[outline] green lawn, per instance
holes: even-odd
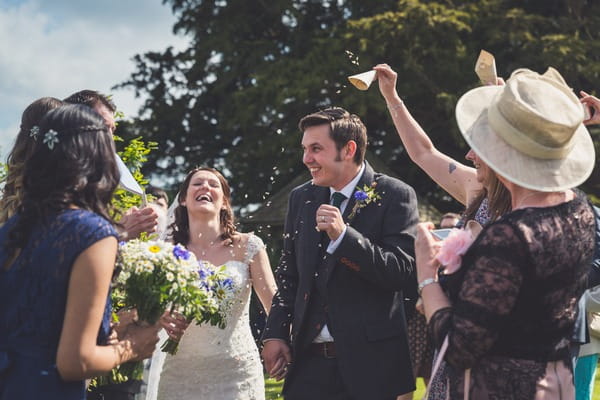
[[[276,399],[281,400],[282,398],[280,394],[283,381],[278,382],[272,379],[265,379],[266,393],[266,400],[274,400]],[[422,378],[417,378],[417,389],[413,398],[416,400],[420,400],[423,396],[425,392],[425,389]],[[600,372],[596,376],[595,383],[594,392],[592,400],[600,400]]]
[[[274,400],[276,399],[281,400],[282,398],[280,394],[283,381],[278,382],[273,379],[265,379],[266,399],[269,400]],[[423,380],[419,378],[417,381],[417,389],[414,398],[419,400],[425,393],[425,388],[423,382]]]

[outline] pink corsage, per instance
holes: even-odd
[[[445,267],[444,274],[451,274],[455,272],[461,267],[462,257],[466,252],[474,240],[474,238],[470,230],[453,229],[445,240],[443,240],[441,247],[435,258]]]

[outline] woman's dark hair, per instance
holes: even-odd
[[[15,140],[14,145],[7,158],[7,165],[8,171],[0,202],[0,225],[16,213],[17,207],[22,203],[23,176],[24,164],[31,155],[33,151],[35,141],[34,137],[35,129],[39,124],[41,120],[47,112],[64,104],[61,100],[51,97],[45,97],[37,100],[30,104],[22,113],[20,129]]]
[[[192,178],[198,171],[207,171],[212,173],[219,179],[224,196],[224,209],[221,210],[219,217],[220,224],[223,230],[221,237],[222,240],[232,240],[236,234],[234,215],[231,205],[231,189],[225,177],[216,169],[209,167],[197,167],[188,173],[180,188],[178,198],[179,204],[174,211],[175,220],[171,226],[173,239],[174,243],[185,245],[189,244],[189,222],[187,208],[182,203],[186,198],[189,185]]]
[[[489,189],[483,188],[476,197],[466,208],[463,219],[466,221],[474,219],[478,209],[485,198],[488,198],[488,206],[490,218],[489,222],[493,222],[505,214],[511,211],[512,207],[511,202],[511,195],[507,188],[503,185],[494,172],[490,170],[488,186],[486,185]]]
[[[115,150],[113,138],[102,117],[89,107],[81,105],[64,105],[48,112],[41,121],[38,134],[34,144],[32,153],[25,165],[23,176],[23,199],[18,208],[19,218],[9,233],[5,247],[9,255],[5,268],[10,265],[28,241],[32,228],[44,222],[45,218],[74,206],[94,212],[112,222],[108,212],[108,207],[114,191],[119,183],[120,174],[115,159]]]

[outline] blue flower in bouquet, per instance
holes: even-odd
[[[234,283],[232,278],[226,278],[223,282],[223,286],[230,288],[233,288],[233,285]]]
[[[221,316],[225,319],[227,311],[229,310],[236,288],[233,279],[225,274],[225,266],[217,267],[207,262],[201,262],[198,270],[199,282],[199,287],[206,292],[209,297],[214,300]]]
[[[177,259],[189,260],[192,254],[188,250],[183,247],[179,245],[175,245],[173,251],[173,253]]]

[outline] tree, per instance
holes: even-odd
[[[190,47],[180,53],[172,49],[135,56],[136,72],[120,87],[131,87],[148,98],[130,133],[159,143],[160,150],[151,154],[147,172],[172,177],[179,183],[181,175],[197,164],[208,164],[223,169],[235,190],[235,203],[242,206],[261,201],[290,180],[302,169],[299,146],[300,138],[296,125],[301,116],[325,106],[340,105],[361,116],[369,129],[370,147],[404,177],[422,196],[426,196],[441,209],[459,209],[440,189],[409,161],[401,146],[377,88],[361,93],[347,86],[346,76],[368,69],[377,62],[387,62],[399,72],[399,92],[411,110],[441,150],[461,160],[467,149],[457,130],[454,118],[454,107],[459,96],[479,83],[472,69],[479,50],[483,48],[495,54],[500,75],[506,77],[515,68],[523,66],[542,72],[549,65],[555,66],[575,88],[593,90],[600,87],[600,42],[596,27],[600,25],[600,5],[589,0],[518,0],[444,1],[411,0],[367,2],[359,0],[331,1],[297,0],[195,0],[165,0],[178,18],[174,31],[191,37]],[[597,170],[585,188],[595,193],[600,192],[599,174]]]

